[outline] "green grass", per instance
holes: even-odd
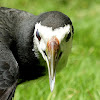
[[[67,65],[61,72],[57,73],[56,78],[56,82],[54,91],[52,93],[50,92],[48,76],[45,76],[38,79],[23,83],[17,87],[15,95],[14,100],[100,100],[100,0],[73,0],[68,0],[70,1],[64,0],[45,0],[45,3],[44,0],[8,0],[0,0],[0,6],[2,6],[24,10],[34,14],[39,14],[43,12],[54,10],[57,10],[62,12],[68,15],[71,19],[73,23],[75,31],[73,42],[73,45],[72,52],[69,57],[69,60]]]

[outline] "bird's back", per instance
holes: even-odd
[[[32,55],[32,37],[35,21],[36,23],[37,16],[35,16],[31,14],[24,11],[2,7],[0,7],[0,100],[10,100],[13,94],[17,84],[17,79],[21,71],[22,75],[19,76],[23,76],[23,75],[28,73],[24,72],[28,70],[28,69],[32,70],[32,64],[34,63],[30,64],[30,62],[33,60],[30,58],[34,57],[34,52]],[[31,65],[31,68],[29,68],[28,64]],[[20,71],[19,72],[18,74],[18,67]],[[28,68],[23,68],[26,66]],[[30,60],[32,60],[31,61],[27,61]],[[13,65],[12,63],[13,60]],[[33,56],[30,56],[31,55]]]
[[[8,35],[12,37],[15,37],[15,34],[18,32],[16,31],[20,29],[17,29],[23,27],[21,26],[20,26],[22,22],[27,23],[29,19],[33,22],[31,23],[34,23],[36,18],[37,17],[33,15],[24,11],[14,9],[10,8],[0,7],[0,33],[1,31],[3,35],[6,36]]]

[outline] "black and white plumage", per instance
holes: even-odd
[[[73,26],[71,21],[68,16],[60,12],[56,11],[47,12],[39,15],[40,16],[35,16],[27,12],[14,9],[7,8],[1,7],[0,10],[0,100],[10,100],[13,94],[17,84],[18,80],[18,79],[27,80],[34,79],[41,76],[46,74],[48,68],[50,87],[51,91],[53,91],[55,81],[55,77],[56,71],[62,69],[62,67],[66,66],[68,56],[70,52],[72,44],[73,30]]]

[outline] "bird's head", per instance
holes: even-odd
[[[37,23],[35,24],[34,37],[33,41],[34,43],[34,50],[36,54],[36,55],[39,59],[39,54],[41,54],[43,59],[45,60],[48,68],[49,77],[50,87],[51,91],[53,91],[55,82],[55,78],[56,72],[57,69],[61,69],[62,67],[66,66],[67,58],[70,52],[72,44],[73,28],[72,23],[68,16],[64,15],[65,14],[58,12],[54,11],[52,12],[48,12],[43,14],[39,16]],[[38,50],[39,52],[39,53],[37,52]]]

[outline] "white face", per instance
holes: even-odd
[[[61,43],[66,34],[70,34],[68,33],[72,30],[71,29],[70,25],[65,25],[65,27],[60,27],[53,30],[52,31],[52,27],[49,27],[41,25],[41,23],[37,23],[35,26],[34,37],[34,41],[32,41],[36,44],[36,48],[35,46],[36,49],[37,47],[41,54],[43,50],[44,52],[46,50],[47,42],[48,40],[54,36],[56,36],[58,38],[59,42],[59,45]],[[36,36],[36,32],[38,31],[41,38],[40,42]],[[44,55],[43,56],[44,58]]]
[[[35,56],[39,58],[39,55],[37,51],[39,51],[42,55],[42,56],[47,63],[48,66],[48,61],[47,57],[44,53],[45,50],[46,52],[47,41],[53,37],[54,36],[56,36],[58,38],[59,42],[59,44],[63,44],[60,42],[65,41],[64,38],[65,36],[69,34],[70,31],[71,33],[71,38],[72,40],[72,28],[69,24],[64,26],[65,27],[60,27],[53,30],[52,31],[52,27],[49,27],[41,25],[41,23],[37,23],[35,26],[34,37],[33,41],[34,43],[34,47],[33,51],[35,51]],[[68,48],[66,49],[71,48],[71,39],[70,41],[69,39],[69,43],[63,42],[65,43],[70,47],[66,47]],[[41,36],[41,38],[40,42],[36,35],[37,33],[38,31],[40,38]]]

